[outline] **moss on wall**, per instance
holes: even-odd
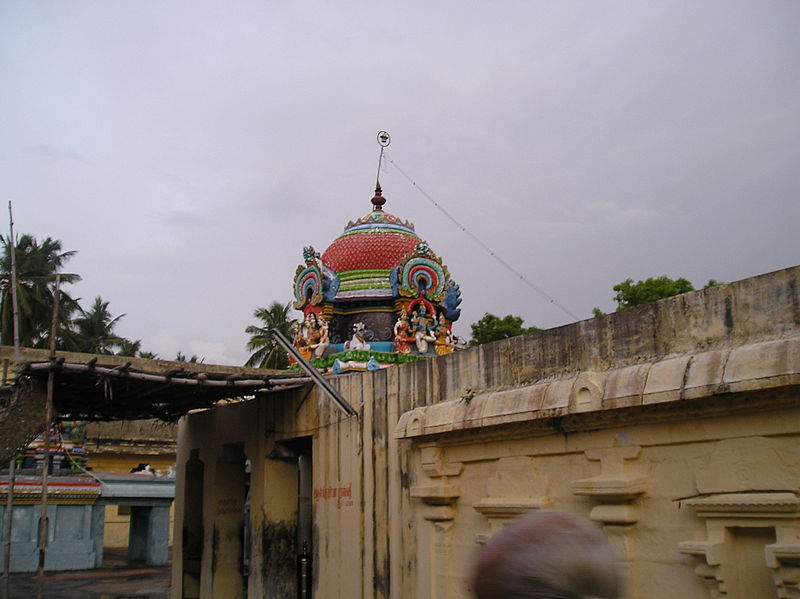
[[[266,583],[266,598],[271,599],[281,599],[296,595],[297,576],[296,561],[297,550],[296,545],[296,526],[294,522],[265,522],[261,531],[263,563],[263,577]]]

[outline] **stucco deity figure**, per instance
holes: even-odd
[[[308,346],[308,341],[304,333],[304,328],[303,324],[295,322],[292,326],[293,340],[293,344],[294,346],[304,359],[309,360],[313,350]]]
[[[436,339],[434,342],[434,350],[437,355],[445,355],[453,352],[455,347],[455,342],[450,328],[444,316],[441,316],[439,320],[439,325]]]
[[[396,353],[407,354],[411,353],[411,346],[410,344],[415,342],[415,338],[409,320],[408,315],[405,311],[401,311],[397,321],[394,326],[394,347]]]
[[[435,315],[428,315],[426,307],[423,303],[414,313],[411,317],[411,325],[414,335],[417,351],[421,354],[427,353],[428,347],[428,342],[434,342],[436,338],[437,320]]]
[[[353,331],[353,335],[350,340],[346,341],[343,348],[347,351],[352,350],[360,350],[367,351],[371,350],[371,345],[367,343],[365,339],[366,327],[364,323],[359,321],[354,323],[352,326]]]
[[[308,347],[313,353],[313,358],[320,358],[324,357],[325,351],[329,344],[329,339],[328,326],[324,319],[320,319],[314,312],[308,314],[305,320],[305,335]]]

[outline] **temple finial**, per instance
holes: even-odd
[[[382,161],[383,160],[384,148],[390,144],[391,140],[390,135],[385,131],[380,131],[376,137],[381,148],[378,165],[376,180],[375,196],[371,200],[375,210],[381,211],[384,204],[385,204],[386,200],[382,195],[382,190],[379,182],[379,178]]]
[[[382,190],[379,183],[376,184],[374,197],[371,200],[372,205],[373,203],[374,210],[380,211],[387,200],[382,196]]]

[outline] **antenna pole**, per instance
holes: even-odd
[[[377,173],[376,180],[376,189],[379,189],[380,187],[379,179],[381,166],[383,160],[384,150],[390,144],[391,140],[390,135],[385,131],[380,131],[377,136],[378,142],[381,148],[379,157]]]

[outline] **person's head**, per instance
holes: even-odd
[[[480,552],[473,576],[473,589],[477,599],[616,599],[618,595],[618,578],[615,564],[604,535],[589,523],[564,513],[555,511],[537,511],[521,517],[491,537]]]

